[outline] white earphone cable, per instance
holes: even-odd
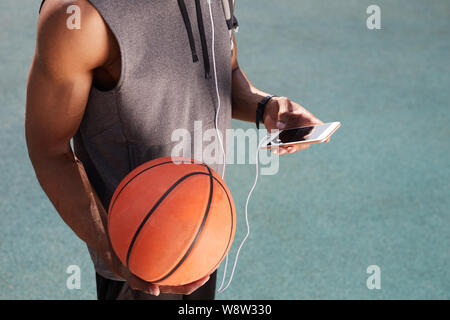
[[[225,260],[224,272],[221,284],[217,292],[222,293],[228,288],[232,281],[236,267],[240,251],[250,234],[250,228],[248,218],[248,204],[252,193],[257,184],[259,173],[259,169],[258,165],[259,159],[259,150],[263,144],[267,139],[262,139],[259,144],[257,148],[255,157],[256,171],[255,179],[252,187],[247,197],[245,208],[245,217],[247,229],[247,233],[241,242],[237,251],[230,278],[226,286],[223,288],[225,281],[227,272],[228,260],[228,255],[226,255]],[[221,105],[221,103],[218,85],[216,64],[215,53],[215,36],[214,21],[212,12],[212,8],[211,4],[212,0],[207,0],[209,7],[209,11],[211,20],[212,32],[212,52],[213,64],[214,76],[218,105],[215,116],[215,120],[214,122],[217,136],[220,144],[223,157],[222,180],[225,176],[226,160],[226,156],[223,144],[218,127],[218,117]]]
[[[212,51],[213,65],[215,84],[217,97],[218,101],[218,105],[215,116],[215,127],[218,138],[221,145],[222,153],[224,162],[222,172],[222,180],[225,176],[226,164],[226,157],[224,149],[222,139],[221,141],[220,135],[218,131],[218,117],[221,105],[220,100],[220,96],[218,87],[217,74],[215,55],[215,32],[213,15],[212,13],[211,0],[208,0],[209,9],[211,21],[212,33]],[[221,284],[219,290],[221,289],[224,283],[226,277],[226,273],[228,262],[228,253],[225,258],[224,273]]]
[[[223,160],[222,175],[221,174],[223,180],[225,178],[226,164],[226,156],[222,139],[219,132],[218,127],[218,118],[221,106],[221,102],[218,85],[217,74],[215,54],[215,36],[214,21],[212,11],[211,0],[208,0],[209,9],[211,21],[212,31],[212,56],[213,62],[214,76],[216,92],[218,103],[217,109],[215,113],[215,118],[214,123],[216,132],[221,148]]]
[[[255,179],[253,184],[249,192],[246,200],[245,209],[245,219],[247,228],[247,232],[245,236],[241,242],[236,253],[236,254],[231,274],[227,284],[223,289],[222,287],[225,279],[227,263],[225,265],[224,273],[222,283],[220,287],[217,292],[220,293],[224,292],[230,285],[233,279],[233,278],[240,252],[245,242],[250,234],[250,228],[248,216],[248,206],[250,198],[257,184],[258,179],[259,175],[259,150],[266,140],[267,139],[262,139],[259,144],[256,151],[255,158],[255,166],[256,170]]]

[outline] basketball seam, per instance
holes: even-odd
[[[227,191],[220,181],[216,178],[214,176],[214,178],[219,184],[221,186],[225,193],[227,197],[228,202],[230,207],[231,223],[231,226],[229,239],[227,245],[221,258],[219,261],[221,262],[225,256],[229,248],[232,238],[234,226],[233,212],[233,206],[232,206],[230,198]]]
[[[196,244],[199,237],[202,232],[207,219],[208,218],[212,200],[213,192],[213,176],[211,171],[209,167],[205,165],[205,166],[208,170],[209,173],[208,174],[210,178],[210,192],[209,196],[206,210],[200,226],[194,239],[190,245],[187,251],[184,255],[182,259],[178,262],[176,266],[165,275],[159,279],[152,282],[156,283],[164,280],[171,276],[183,263],[187,258],[192,251]],[[202,173],[206,175],[207,173]]]
[[[231,226],[230,233],[227,245],[223,254],[219,261],[223,260],[224,257],[230,246],[232,239],[233,232],[234,226],[233,212],[234,212],[228,192],[223,185],[216,177],[212,176],[212,180],[213,178],[221,187],[225,193],[227,197],[228,203],[230,208]],[[188,251],[185,255],[180,261],[174,269],[169,272],[164,276],[161,278],[157,280],[151,282],[156,283],[165,280],[173,274],[181,265],[187,258],[192,250],[188,250]],[[194,241],[191,245],[193,250],[193,248],[196,240],[200,234],[200,232],[203,230],[199,229],[199,231]],[[203,173],[201,174],[208,175],[207,173]]]
[[[152,214],[169,194],[171,192],[183,181],[192,176],[202,174],[208,174],[204,172],[193,172],[184,176],[179,179],[170,187],[168,189],[158,200],[153,206],[142,221],[135,233],[130,244],[128,248],[126,260],[126,264],[128,268],[129,266],[129,261],[134,244],[140,232]]]
[[[125,188],[131,182],[140,175],[149,170],[158,166],[171,163],[175,164],[175,161],[178,162],[185,162],[184,160],[170,160],[172,161],[168,161],[156,164],[152,166],[141,171],[134,176],[128,181],[127,181],[125,185],[120,189],[115,197],[113,197],[111,204],[107,213],[109,217],[109,214],[112,210],[114,205],[120,194]],[[191,164],[202,164],[200,163],[195,163],[194,160],[191,159]]]
[[[193,249],[202,231],[208,217],[212,200],[213,188],[213,179],[218,183],[226,194],[230,209],[231,225],[230,234],[226,248],[220,260],[222,260],[229,247],[232,237],[234,226],[233,212],[234,212],[228,192],[219,180],[215,177],[213,175],[208,165],[202,164],[207,168],[209,173],[198,171],[200,172],[193,172],[184,176],[178,180],[162,195],[149,212],[141,223],[134,236],[127,252],[126,264],[129,268],[129,262],[134,244],[140,232],[152,214],[167,196],[182,182],[189,177],[201,174],[210,176],[210,194],[208,202],[207,210],[204,215],[202,223],[195,237],[188,250],[183,257],[174,268],[163,277],[153,282],[163,281],[172,275],[183,263],[187,258]],[[170,163],[176,163],[172,160],[154,165],[138,173],[127,182],[120,190],[114,198],[109,213],[113,207],[120,194],[125,188],[130,183],[141,174],[149,170],[158,166]],[[191,163],[196,164],[200,164],[202,163],[197,163],[191,159]],[[184,160],[174,160],[181,163]]]

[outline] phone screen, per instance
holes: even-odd
[[[334,123],[327,123],[323,124],[314,126],[309,126],[285,130],[281,131],[279,135],[273,140],[273,144],[282,144],[300,142],[311,141],[315,141],[319,139]],[[272,145],[269,142],[268,145]]]

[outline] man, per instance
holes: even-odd
[[[214,299],[215,273],[188,285],[174,287],[157,285],[143,281],[132,274],[124,267],[113,252],[106,230],[106,210],[115,188],[126,174],[139,165],[152,159],[169,155],[173,144],[170,140],[171,132],[182,127],[193,133],[195,120],[203,121],[203,130],[213,128],[217,100],[215,82],[216,74],[221,104],[218,127],[222,133],[231,126],[231,118],[254,122],[259,102],[261,120],[268,130],[322,123],[318,119],[299,105],[283,97],[274,97],[254,87],[237,64],[235,39],[231,43],[222,1],[194,0],[129,1],[111,0],[48,0],[43,3],[38,24],[36,51],[29,75],[27,95],[26,133],[29,155],[40,183],[44,190],[63,219],[88,246],[97,272],[98,299]],[[81,13],[81,28],[73,30],[67,27],[67,10],[70,5],[78,5]],[[307,147],[303,145],[280,149],[279,154],[292,153]],[[212,29],[215,24],[215,46],[212,52]],[[228,23],[229,29],[237,24],[233,16]],[[69,144],[73,137],[74,152]],[[219,172],[219,164],[211,167]]]

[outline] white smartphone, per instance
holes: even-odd
[[[292,145],[299,144],[320,143],[326,140],[340,127],[341,123],[339,122],[332,122],[318,125],[301,127],[283,130],[278,130],[269,134],[266,138],[266,142],[261,148],[265,149],[270,148],[275,148]]]

